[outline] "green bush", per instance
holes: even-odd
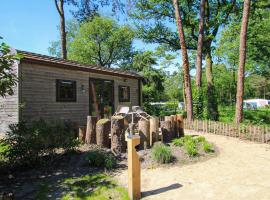
[[[184,137],[180,138],[176,138],[172,140],[172,144],[175,146],[177,146],[182,147],[184,144]]]
[[[69,150],[75,147],[79,144],[75,137],[75,133],[71,127],[60,122],[55,122],[47,123],[43,120],[40,120],[29,123],[23,122],[16,124],[10,125],[10,131],[8,131],[6,137],[0,141],[1,145],[9,148],[2,148],[0,152],[0,157],[6,158],[11,165],[19,163],[22,164],[26,164],[30,165],[38,161],[42,161],[43,156],[50,156],[54,154],[57,148],[62,148],[65,150]]]
[[[198,154],[198,150],[196,140],[192,139],[190,139],[186,141],[184,145],[184,147],[187,152],[189,156],[193,157],[197,155]]]
[[[203,150],[207,153],[215,152],[214,151],[213,145],[206,141],[202,143],[203,147]]]
[[[169,147],[163,144],[155,144],[153,147],[152,151],[152,155],[153,159],[159,163],[166,164],[164,163],[169,163],[171,162],[173,158],[171,150]]]
[[[193,140],[193,137],[190,135],[185,135],[184,137],[178,138],[177,138],[172,141],[173,145],[181,147],[184,146],[185,143],[190,140]]]
[[[207,141],[204,136],[193,137],[190,135],[183,136],[185,137],[175,139],[172,141],[173,145],[181,147],[185,147],[184,148],[189,156],[193,157],[197,155],[198,154],[198,150],[202,145],[203,150],[207,153],[214,152],[214,150],[213,145],[208,142]]]
[[[111,153],[105,152],[101,150],[94,150],[96,151],[89,152],[86,157],[86,160],[89,162],[90,166],[94,167],[105,168],[109,170],[111,170],[116,167],[116,159]]]

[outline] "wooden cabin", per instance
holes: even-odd
[[[81,125],[85,124],[88,115],[97,116],[101,118],[111,117],[118,105],[127,105],[132,106],[137,105],[141,105],[141,83],[142,77],[136,73],[113,68],[107,68],[100,66],[89,65],[83,64],[73,61],[22,51],[17,51],[24,56],[13,68],[18,73],[19,81],[14,90],[14,95],[0,98],[0,134],[4,134],[8,129],[9,124],[17,123],[22,120],[26,121],[30,121],[42,119],[47,120],[58,120],[69,121]]]

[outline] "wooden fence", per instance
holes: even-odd
[[[199,132],[206,133],[210,133],[219,135],[223,135],[232,137],[236,137],[244,140],[248,140],[262,143],[266,143],[270,141],[270,127],[265,126],[245,125],[239,125],[231,123],[226,123],[214,121],[202,120],[197,120],[189,121],[186,119],[184,119],[184,129],[197,131]]]

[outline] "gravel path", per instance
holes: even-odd
[[[143,199],[149,199],[176,200],[180,199],[185,200],[270,200],[270,145],[264,144],[258,144],[237,139],[218,135],[203,134],[209,141],[214,143],[218,147],[220,152],[218,156],[209,160],[189,165],[179,166],[174,166],[169,168],[145,169],[142,170],[142,191]],[[127,186],[127,171],[124,170],[116,177],[122,185]]]

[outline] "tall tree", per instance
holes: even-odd
[[[200,14],[199,31],[198,40],[197,49],[197,53],[196,70],[196,85],[198,89],[199,91],[201,87],[202,69],[202,62],[203,44],[204,26],[204,20],[205,4],[205,0],[201,0],[200,5]]]
[[[75,11],[71,11],[74,17],[80,22],[86,21],[88,20],[92,20],[94,16],[98,15],[98,12],[100,5],[101,7],[106,6],[110,6],[111,4],[112,10],[115,14],[117,10],[123,11],[124,4],[121,1],[117,0],[109,1],[111,0],[54,0],[56,8],[59,14],[60,18],[60,25],[61,47],[61,54],[64,59],[67,59],[67,44],[66,39],[67,41],[67,36],[65,23],[65,16],[64,5],[66,4],[70,4],[74,6],[75,7]]]
[[[184,78],[184,82],[186,98],[186,103],[187,107],[186,108],[187,114],[187,118],[188,120],[192,120],[193,118],[193,114],[192,95],[191,84],[189,70],[189,64],[187,50],[185,40],[184,30],[183,28],[181,16],[181,6],[180,8],[177,0],[173,0],[173,4],[175,12],[175,17],[177,25],[178,32],[179,36],[181,49],[182,55],[183,68]]]
[[[54,0],[55,4],[56,7],[60,17],[60,27],[61,43],[61,51],[62,57],[63,59],[67,59],[67,55],[66,40],[66,34],[65,19],[64,6],[65,0]]]
[[[179,42],[178,33],[172,28],[172,24],[175,20],[173,12],[173,7],[170,0],[153,0],[149,1],[141,0],[137,0],[135,7],[131,12],[131,16],[136,20],[136,25],[138,28],[138,36],[148,43],[157,43],[160,45],[167,47],[168,50],[173,51],[177,51],[181,48]],[[216,102],[215,91],[212,72],[212,56],[213,46],[219,29],[230,21],[231,15],[239,10],[240,4],[240,0],[206,0],[205,14],[204,43],[203,53],[206,59],[207,79],[208,94],[207,95],[207,117],[214,120],[218,120],[218,107]],[[200,13],[200,0],[192,0],[182,1],[178,0],[182,8],[182,19],[186,35],[186,43],[187,49],[191,51],[197,49],[198,33],[198,13]]]
[[[250,5],[250,0],[245,0],[244,3],[243,13],[241,29],[240,38],[239,57],[238,79],[237,82],[237,98],[235,115],[235,119],[236,123],[240,123],[243,119],[243,106],[244,86],[245,69],[246,53],[246,41],[248,24]]]
[[[203,46],[203,42],[204,28],[204,24],[205,6],[205,0],[201,0],[200,5],[200,15],[199,30],[197,48],[196,69],[196,87],[197,85],[196,92],[196,110],[195,108],[196,117],[201,118],[203,114],[203,103],[202,84],[202,64]]]
[[[87,21],[81,24],[81,26],[69,46],[69,59],[77,61],[84,63],[100,65],[106,67],[111,67],[114,65],[120,66],[128,62],[133,52],[132,42],[134,38],[134,34],[132,29],[126,25],[122,26],[118,25],[115,21],[109,18],[95,16],[92,21]]]

